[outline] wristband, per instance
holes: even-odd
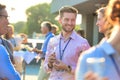
[[[67,71],[70,72],[72,71],[70,70],[72,70],[70,65],[67,66]]]

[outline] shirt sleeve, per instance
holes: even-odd
[[[54,43],[53,38],[51,38],[48,44],[46,54],[45,58],[44,67],[47,72],[50,72],[51,70],[48,66],[48,57],[52,54],[54,49],[54,46],[53,41]]]
[[[15,69],[10,60],[9,54],[8,53],[5,49],[4,46],[0,45],[0,52],[1,50],[0,55],[0,77],[3,78],[7,78],[9,80],[20,80],[20,77],[18,73]]]
[[[85,38],[82,43],[81,41],[80,48],[79,46],[76,50],[76,53],[79,55],[75,57],[77,58],[78,60],[79,56],[81,56],[81,52],[83,52],[89,49],[90,47],[90,46],[87,40]],[[72,69],[71,73],[74,74],[75,73],[77,64],[76,65],[72,65],[71,67]]]
[[[90,46],[87,40],[85,38],[84,41],[81,45],[82,52],[83,51],[85,51],[89,49],[90,47]]]

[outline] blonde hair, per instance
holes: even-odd
[[[110,0],[108,6],[107,7],[106,16],[110,23],[114,23],[112,22],[116,21],[116,19],[119,19],[120,22],[120,0]]]
[[[105,15],[106,7],[103,7],[99,8],[96,12],[97,14],[101,13],[103,16],[104,18]]]
[[[108,29],[107,34],[108,39],[111,34],[113,30],[114,25],[113,27],[114,22],[118,19],[120,24],[120,0],[110,0],[106,10],[106,14],[105,12],[106,17],[105,17],[107,21],[105,24],[105,25]]]
[[[10,37],[9,36],[9,32],[7,32],[4,36],[5,39],[9,39]],[[11,28],[14,33],[14,26],[12,25],[8,25],[8,28]],[[14,35],[15,34],[11,35],[14,36]]]

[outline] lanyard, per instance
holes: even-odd
[[[60,60],[62,60],[64,53],[71,39],[70,37],[69,40],[62,51],[61,53],[61,40],[60,38],[59,45],[59,50],[60,56]]]
[[[118,74],[120,77],[120,71],[115,60],[111,54],[110,56],[111,58],[115,67]]]

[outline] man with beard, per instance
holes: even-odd
[[[61,33],[57,36],[51,39],[48,45],[47,51],[46,54],[44,66],[47,71],[51,73],[50,74],[49,80],[75,80],[74,76],[77,63],[79,56],[82,51],[86,50],[90,47],[87,41],[87,40],[82,37],[78,35],[77,34],[74,30],[76,21],[77,14],[78,12],[75,8],[71,7],[69,7],[65,6],[67,7],[62,7],[59,12],[59,23],[61,24],[62,28],[62,29]]]

